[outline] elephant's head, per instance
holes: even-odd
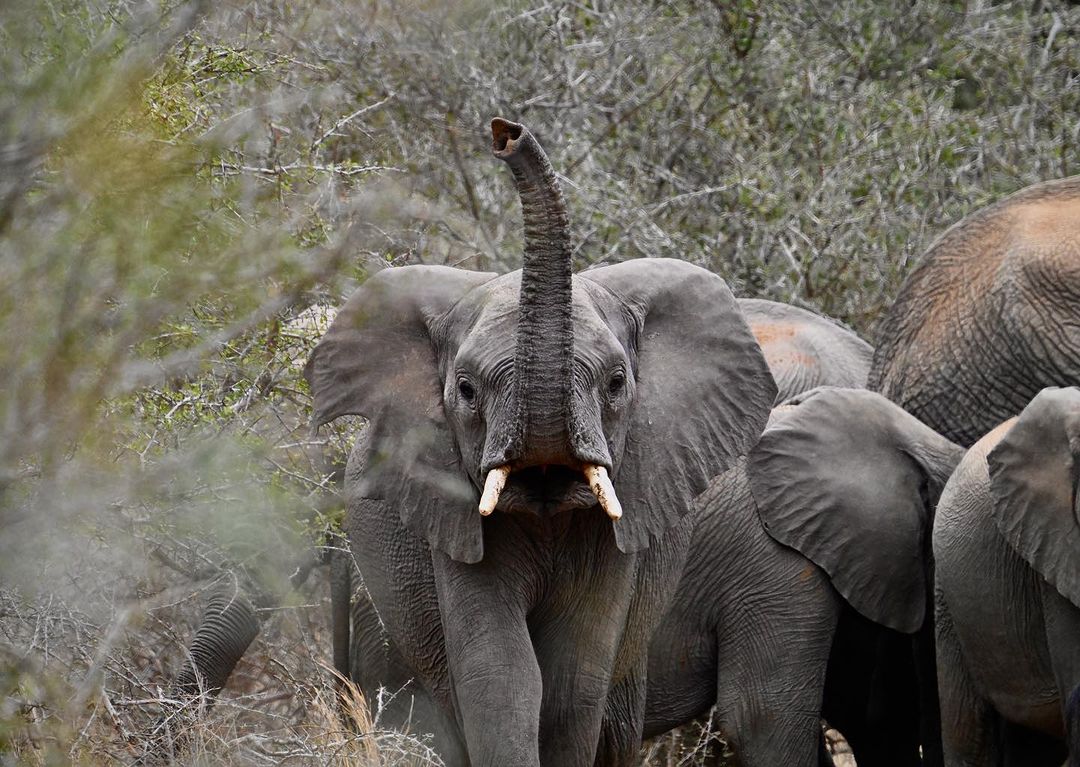
[[[1080,496],[1077,491],[1080,478],[1080,388],[1054,388],[1040,391],[1004,433],[997,444],[987,455],[993,516],[1000,531],[1015,551],[1072,603],[1080,606]]]
[[[458,561],[475,562],[483,557],[482,516],[492,512],[546,515],[602,504],[611,518],[620,550],[638,551],[686,513],[708,479],[750,448],[763,427],[776,390],[765,362],[724,281],[702,269],[674,259],[643,259],[572,275],[569,218],[556,177],[540,145],[525,127],[496,118],[492,123],[494,153],[511,167],[523,209],[525,236],[524,270],[500,276],[437,266],[389,268],[368,280],[346,304],[312,355],[305,370],[314,398],[314,422],[321,424],[348,413],[366,416],[370,422],[364,473],[351,492],[394,501],[406,526]]]
[[[944,485],[965,452],[880,395],[865,390],[820,388],[794,398],[777,409],[770,424],[751,453],[749,467],[751,487],[763,525],[775,540],[799,551],[826,572],[837,591],[866,618],[899,631],[914,632],[922,626],[926,612],[931,518]]]

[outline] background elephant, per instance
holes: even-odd
[[[879,395],[864,391],[819,389],[795,406],[780,406],[751,456],[712,481],[693,514],[694,539],[676,595],[652,639],[644,733],[650,738],[699,717],[717,704],[716,721],[742,765],[815,765],[822,761],[820,719],[823,714],[846,735],[861,766],[919,764],[920,741],[932,762],[936,729],[920,734],[921,695],[934,690],[919,690],[933,657],[922,653],[917,638],[926,626],[929,570],[928,552],[932,505],[964,452]],[[456,755],[460,736],[440,714],[424,720],[411,712],[432,710],[430,690],[395,665],[397,653],[362,592],[352,610],[354,633],[349,669],[370,700],[387,689],[398,693],[388,722],[433,736],[439,753]],[[936,719],[936,707],[931,699],[928,714]]]
[[[739,298],[739,305],[750,328],[761,347],[778,388],[777,403],[819,386],[832,386],[844,388],[865,388],[874,352],[873,348],[850,330],[825,317],[795,306],[761,299]]]
[[[1034,185],[966,217],[937,238],[904,283],[895,302],[880,323],[868,387],[883,394],[947,437],[967,447],[1007,418],[1018,414],[1038,391],[1047,385],[1070,385],[1080,377],[1080,175]]]
[[[1080,680],[1080,535],[1077,519],[1077,462],[1080,457],[1080,390],[1049,388],[1039,393],[1020,415],[994,429],[969,450],[942,494],[934,527],[938,648],[943,737],[947,765],[1060,765],[1065,757],[1065,729],[1077,736],[1076,698],[1068,705]],[[1071,751],[1069,765],[1080,764],[1080,751]]]
[[[725,283],[713,274],[680,261],[649,259],[571,274],[568,217],[554,173],[538,143],[522,126],[496,119],[492,124],[495,153],[513,169],[526,223],[524,270],[501,276],[440,267],[405,267],[385,270],[367,281],[343,308],[307,363],[316,425],[346,414],[366,415],[370,424],[353,451],[345,475],[346,533],[367,592],[400,662],[455,723],[472,765],[566,765],[630,763],[637,755],[644,710],[647,641],[675,586],[690,538],[685,516],[708,481],[749,450],[764,426],[776,389],[761,353]],[[351,644],[349,620],[335,625],[335,660],[340,663]],[[223,652],[233,653],[234,643],[222,635]],[[213,658],[213,626],[204,658]]]

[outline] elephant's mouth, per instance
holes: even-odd
[[[580,470],[561,465],[532,466],[515,471],[506,466],[493,469],[488,475],[480,505],[480,513],[485,516],[496,509],[510,513],[532,513],[546,516],[575,509],[587,508],[600,504],[613,521],[621,518],[622,510],[605,468],[590,463]]]

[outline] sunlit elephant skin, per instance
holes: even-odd
[[[1077,518],[1077,467],[1080,456],[1080,390],[1049,388],[1039,393],[1020,415],[990,432],[970,449],[943,491],[934,527],[939,680],[946,765],[1061,765],[1066,756],[1066,743],[1076,742],[1078,717],[1076,688],[1080,681],[1080,525]],[[1070,751],[1068,765],[1080,765],[1080,751]]]
[[[929,535],[934,501],[963,451],[885,399],[869,391],[819,388],[775,410],[769,426],[748,459],[711,482],[694,515],[694,540],[672,608],[660,623],[650,649],[646,737],[655,735],[716,708],[715,720],[743,765],[818,765],[822,715],[848,737],[859,766],[920,764],[919,660],[932,666],[932,657],[918,655],[916,639],[929,618]]]
[[[801,308],[768,300],[740,298],[739,305],[750,328],[761,347],[778,388],[777,403],[819,386],[832,386],[844,388],[865,388],[873,355],[873,348],[853,332],[831,320]]]
[[[1004,420],[1018,414],[1038,391],[1050,385],[1068,386],[1080,380],[1080,176],[1030,186],[961,220],[933,243],[904,283],[894,304],[879,324],[869,388],[883,394],[947,437],[967,447]]]

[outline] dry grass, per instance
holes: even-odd
[[[423,767],[443,764],[422,738],[382,727],[380,709],[371,707],[353,683],[344,684],[340,706],[332,673],[322,660],[329,643],[319,587],[312,595],[319,603],[291,608],[270,619],[267,634],[256,641],[221,697],[211,705],[205,697],[182,702],[166,695],[172,667],[154,647],[173,648],[186,637],[173,635],[171,625],[191,625],[191,600],[147,610],[151,617],[138,626],[128,625],[130,616],[116,615],[107,627],[55,599],[31,604],[8,592],[0,593],[3,661],[0,679],[4,693],[0,709],[0,762],[34,765],[128,763],[198,765],[354,765],[358,767]],[[98,647],[96,657],[71,650]],[[175,663],[180,659],[174,651],[165,655]]]

